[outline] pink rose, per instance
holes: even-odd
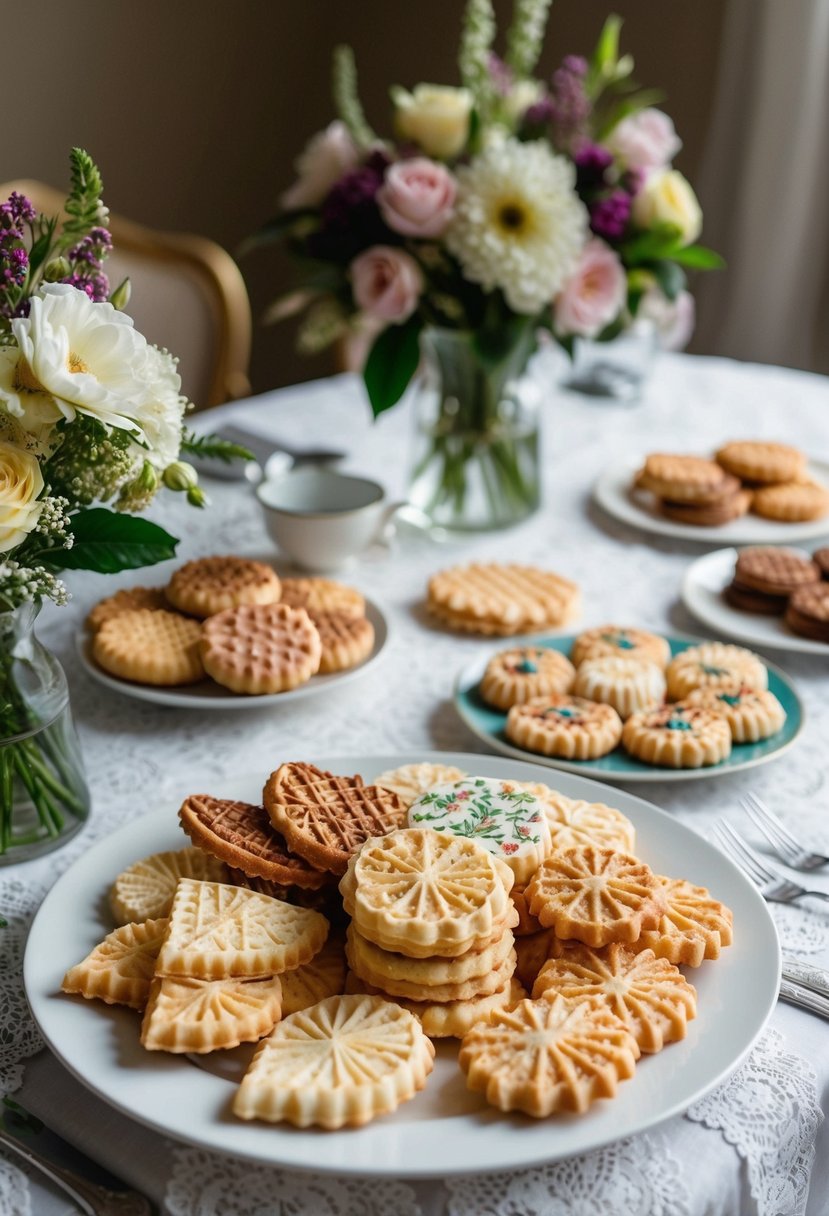
[[[360,309],[370,316],[386,322],[399,323],[406,320],[416,309],[423,286],[422,274],[416,261],[409,255],[398,248],[377,245],[368,249],[352,261],[350,270],[354,299]]]
[[[686,346],[692,335],[695,323],[695,303],[690,293],[682,290],[674,301],[669,300],[659,287],[653,286],[646,291],[641,300],[637,314],[637,319],[646,319],[653,322],[660,347],[665,350],[681,350]]]
[[[667,114],[655,108],[647,108],[622,120],[612,131],[606,142],[611,151],[629,167],[647,172],[667,166],[682,146],[682,141],[677,137],[673,122]]]
[[[425,158],[417,158],[391,164],[386,170],[384,182],[377,195],[377,201],[384,221],[394,231],[407,236],[424,237],[437,237],[442,235],[452,216],[456,187],[453,177],[445,167]]]
[[[327,128],[313,136],[294,164],[299,178],[281,197],[281,204],[286,211],[320,204],[337,180],[357,165],[359,156],[357,147],[344,124],[335,120]]]
[[[554,301],[554,321],[557,332],[563,336],[574,335],[589,338],[594,337],[617,317],[626,303],[627,285],[625,273],[617,254],[599,239],[592,239],[585,245],[575,271]]]

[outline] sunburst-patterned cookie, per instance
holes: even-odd
[[[196,847],[190,847],[179,850],[157,853],[134,863],[118,875],[109,892],[110,907],[117,923],[141,922],[155,918],[168,916],[179,879],[185,877],[218,882],[227,881],[228,871],[223,862]]]
[[[539,785],[530,787],[537,790],[544,807],[552,838],[552,848],[557,851],[589,844],[633,854],[635,846],[635,828],[629,819],[620,811],[603,803],[595,803],[569,797],[546,786]]]
[[[211,980],[178,977],[153,979],[141,1029],[141,1044],[146,1050],[199,1054],[235,1047],[241,1043],[256,1041],[272,1030],[281,1015],[281,986],[277,977],[260,980],[229,979]]]
[[[703,960],[718,958],[722,948],[731,945],[733,938],[733,915],[728,907],[714,898],[706,888],[698,887],[685,880],[658,876],[665,907],[656,926],[644,929],[634,947],[638,950],[652,949],[657,957],[666,959],[676,964],[699,967]]]
[[[63,978],[61,988],[64,992],[82,995],[88,999],[99,999],[108,1004],[122,1004],[139,1010],[145,1008],[156,965],[156,960],[169,925],[169,918],[160,918],[140,924],[126,924],[110,933],[83,961],[70,969]]]
[[[329,997],[343,993],[347,968],[344,951],[344,944],[341,936],[330,936],[321,950],[307,963],[295,969],[281,973],[280,978],[282,990],[282,1015],[286,1016],[307,1008]]]

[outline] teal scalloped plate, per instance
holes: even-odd
[[[516,747],[505,736],[506,714],[487,705],[479,696],[478,687],[488,660],[505,646],[501,645],[480,655],[461,670],[455,682],[454,702],[457,712],[472,732],[492,750],[517,759],[528,760],[554,768],[609,782],[640,782],[677,781],[715,777],[741,771],[776,759],[792,746],[803,726],[805,712],[803,704],[792,682],[781,669],[763,659],[768,669],[769,688],[780,701],[786,712],[786,722],[781,731],[759,743],[735,745],[729,757],[716,765],[695,769],[675,769],[644,764],[618,747],[612,752],[598,759],[578,761],[544,756]],[[514,639],[512,645],[536,645],[557,650],[568,656],[576,635]],[[667,637],[673,656],[703,640],[699,638]]]

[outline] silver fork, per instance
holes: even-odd
[[[757,795],[749,792],[742,800],[742,805],[754,823],[767,839],[773,851],[792,868],[811,871],[829,863],[829,856],[819,854],[808,850],[792,835],[778,817],[774,815]]]
[[[783,872],[772,866],[756,852],[736,831],[731,824],[723,820],[718,820],[714,826],[714,833],[723,848],[755,884],[765,899],[776,902],[788,903],[809,896],[829,902],[829,893],[815,890],[809,890],[791,880]]]

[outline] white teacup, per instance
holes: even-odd
[[[387,502],[382,486],[372,480],[342,474],[328,469],[308,467],[295,469],[259,483],[256,492],[263,509],[268,531],[281,550],[297,564],[310,569],[328,571],[342,568],[373,543],[384,540],[391,519],[401,504]]]

